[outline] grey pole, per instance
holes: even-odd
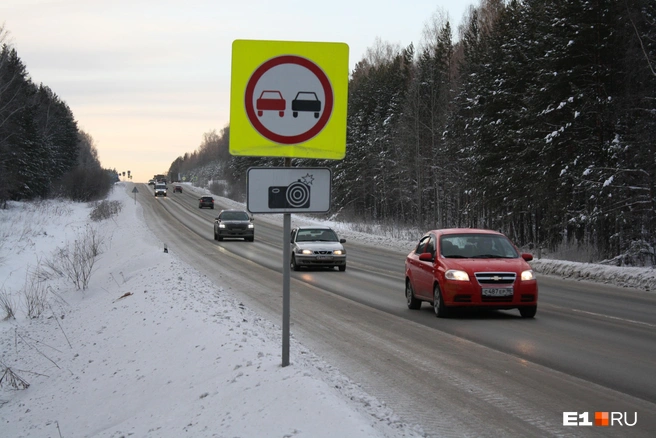
[[[282,362],[282,366],[285,367],[289,365],[290,335],[290,263],[291,257],[290,252],[291,214],[286,213],[283,217],[283,323]]]
[[[283,299],[282,344],[282,367],[289,366],[290,336],[290,264],[291,256],[290,252],[291,218],[291,214],[285,213],[283,217]],[[291,167],[291,158],[285,158],[285,167]]]

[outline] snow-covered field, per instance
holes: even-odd
[[[89,220],[90,205],[56,201],[33,203],[11,203],[9,210],[0,210],[0,319],[5,316],[4,302],[16,315],[0,322],[0,436],[5,437],[263,437],[412,437],[424,435],[418,427],[405,423],[380,402],[363,392],[359,386],[292,338],[291,366],[281,367],[281,328],[245,307],[237,295],[215,284],[171,253],[164,253],[160,242],[150,232],[143,219],[142,209],[119,183],[109,199],[122,202],[120,214],[100,223]],[[616,283],[656,291],[656,270],[567,263],[541,259],[531,263],[538,272]],[[71,281],[54,275],[46,266],[55,264],[55,252],[71,247],[84,236],[97,236],[101,253],[97,258],[86,290],[77,290]],[[349,240],[365,240],[406,252],[414,246],[414,240],[397,240],[361,233],[342,223],[329,223]],[[262,220],[278,221],[280,217],[273,215]]]
[[[89,221],[90,205],[47,201],[36,204],[11,203],[10,209],[0,211],[0,294],[13,303],[16,318],[0,321],[0,377],[8,369],[30,384],[28,389],[12,389],[7,373],[0,389],[0,436],[5,437],[221,437],[410,437],[422,435],[416,428],[403,423],[386,407],[362,391],[357,385],[292,338],[290,366],[282,368],[280,348],[282,341],[280,328],[249,310],[233,294],[216,285],[171,253],[166,253],[144,223],[141,208],[118,186],[110,198],[123,202],[119,216],[100,222]],[[72,282],[56,277],[42,284],[49,301],[36,318],[27,317],[27,297],[35,288],[32,279],[53,258],[54,251],[69,246],[80,236],[88,233],[88,226],[97,229],[103,245],[86,290],[76,290]]]

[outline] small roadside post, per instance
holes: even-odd
[[[136,195],[138,192],[138,190],[136,186],[135,186],[132,191],[133,195],[134,193],[134,198],[135,204],[136,206]]]
[[[292,166],[292,158],[343,160],[346,150],[346,129],[349,67],[348,62],[348,45],[344,43],[287,41],[234,40],[232,48],[229,153],[237,156],[284,157],[284,167],[252,167],[247,170],[247,208],[250,213],[283,214],[282,265],[283,269],[282,354],[282,367],[289,366],[290,334],[290,241],[292,213],[325,213],[329,212],[332,173],[329,168],[300,168]]]

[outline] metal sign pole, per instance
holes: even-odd
[[[283,300],[283,310],[282,333],[283,337],[282,342],[282,367],[289,366],[290,340],[290,273],[291,247],[290,243],[291,227],[291,214],[285,213],[283,216]],[[284,163],[285,167],[291,167],[291,158],[285,158]]]
[[[291,214],[287,213],[283,215],[283,325],[282,330],[283,334],[282,345],[282,366],[285,367],[289,365],[290,335],[290,262],[291,258],[290,251],[290,242],[289,242],[291,231]]]

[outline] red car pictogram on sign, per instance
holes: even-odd
[[[284,117],[284,111],[286,107],[286,102],[282,95],[280,91],[270,90],[264,90],[256,101],[256,107],[258,116],[262,117],[264,111],[278,111],[280,117]]]

